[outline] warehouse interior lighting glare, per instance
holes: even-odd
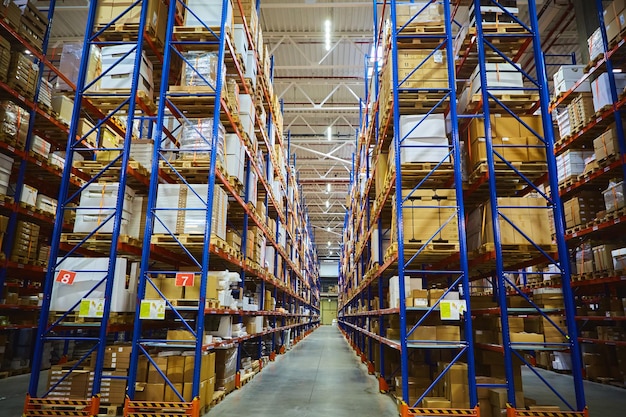
[[[331,184],[329,183],[327,183],[326,192],[329,193],[331,192]]]
[[[331,47],[331,21],[327,19],[324,23],[325,31],[325,47],[326,51],[330,51]]]
[[[620,68],[614,68],[613,71],[613,73],[621,73],[624,71]]]
[[[329,248],[331,245],[331,241],[328,241],[327,244]]]
[[[329,208],[330,204],[329,200],[326,200],[325,204],[326,208]]]
[[[327,129],[327,139],[328,141],[332,141],[332,131],[330,125]]]
[[[329,227],[327,227],[327,231],[330,232],[331,232],[331,228]]]

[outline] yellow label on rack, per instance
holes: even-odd
[[[92,318],[102,318],[103,314],[105,299],[103,298],[97,298],[89,299],[91,298],[86,298],[81,300],[79,307],[79,317]]]
[[[165,320],[165,300],[159,299],[145,299],[141,300],[140,311],[140,319],[153,320]]]
[[[462,314],[467,310],[465,300],[441,300],[440,305],[440,316],[441,320],[460,320]]]

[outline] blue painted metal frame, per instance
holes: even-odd
[[[496,274],[494,288],[501,311],[500,316],[506,379],[507,400],[515,409],[516,405],[513,363],[513,358],[520,358],[525,362],[515,348],[521,345],[510,341],[506,286],[511,286],[525,299],[530,300],[507,275],[501,243],[500,219],[509,224],[542,254],[547,260],[554,261],[546,252],[499,210],[509,208],[498,204],[498,194],[496,182],[495,157],[502,161],[529,186],[539,191],[519,170],[514,167],[497,151],[492,139],[490,102],[494,103],[515,118],[528,129],[527,125],[490,91],[506,90],[504,87],[497,88],[488,86],[486,64],[486,50],[494,52],[516,68],[526,80],[531,81],[535,87],[521,89],[539,91],[540,105],[544,137],[529,129],[546,147],[549,186],[552,191],[551,197],[540,191],[539,193],[552,207],[555,220],[556,236],[559,258],[567,260],[570,256],[564,239],[564,214],[558,191],[558,180],[554,146],[552,120],[548,112],[549,100],[549,90],[544,58],[541,47],[535,0],[528,0],[530,22],[528,26],[510,14],[519,25],[525,29],[532,40],[532,47],[537,70],[537,78],[533,79],[489,41],[483,29],[482,19],[476,18],[477,45],[482,101],[482,115],[486,140],[489,190],[491,214],[496,256]],[[579,346],[576,333],[575,310],[570,282],[569,262],[561,262],[560,266],[568,330],[569,345],[574,363],[572,369],[576,399],[576,409],[581,412],[585,407],[582,380],[582,366]],[[474,0],[475,15],[482,15],[480,0]],[[531,302],[542,317],[548,318],[535,304]],[[551,385],[547,384],[550,389],[563,399]],[[530,206],[530,210],[544,208]],[[552,320],[547,318],[553,326],[558,328]],[[492,1],[492,5],[502,6]]]
[[[73,210],[66,205],[79,193],[71,193],[69,188],[74,150],[82,149],[85,137],[90,133],[77,140],[78,123],[81,116],[82,98],[88,96],[86,91],[91,83],[87,83],[87,68],[89,61],[90,45],[104,43],[96,41],[93,32],[97,2],[90,2],[80,66],[66,152],[66,158],[59,195],[59,199],[50,250],[50,260],[44,285],[44,299],[38,327],[29,392],[31,396],[36,397],[44,342],[49,339],[60,340],[58,336],[47,336],[54,327],[47,324],[50,310],[50,301],[55,270],[74,250],[63,256],[58,263],[61,234],[63,230],[63,221],[66,211]],[[121,169],[119,175],[119,187],[114,214],[108,217],[107,221],[113,221],[112,235],[107,271],[97,271],[106,273],[105,296],[104,310],[97,337],[89,338],[68,335],[64,340],[90,340],[94,342],[94,349],[97,353],[94,368],[94,379],[91,394],[94,398],[100,393],[104,355],[110,310],[110,303],[113,286],[113,275],[115,270],[117,255],[117,245],[120,233],[126,182],[126,169]],[[129,98],[106,116],[106,121],[124,105],[128,104],[128,114],[121,165],[127,167],[129,160],[134,115],[136,107],[136,92],[142,55],[138,51],[135,55],[135,62]],[[138,31],[143,34],[146,22],[147,4],[142,4]],[[143,37],[139,35],[134,47],[139,51],[143,49]],[[92,232],[76,246],[81,246],[88,238],[96,233],[99,228]],[[112,165],[108,164],[95,178],[99,176]],[[83,190],[92,183],[93,179],[80,188]],[[99,122],[98,126],[104,123],[104,120]]]

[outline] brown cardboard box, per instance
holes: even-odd
[[[388,158],[388,153],[380,153],[376,163],[375,183],[376,197],[382,194],[385,188],[386,183],[385,181],[387,176],[388,168],[387,162]]]
[[[148,370],[148,378],[147,376],[148,385],[153,384],[163,384],[163,379],[157,369],[155,369],[154,365],[150,362]],[[167,369],[168,359],[167,357],[153,357],[152,359],[158,367],[162,373],[166,373]]]
[[[541,334],[521,332],[512,332],[510,335],[510,339],[512,343],[544,343],[544,336]]]
[[[410,340],[418,340],[422,341],[429,340],[436,340],[436,326],[424,326],[422,325],[417,327],[413,333],[407,338]],[[411,329],[409,328],[407,331]]]
[[[184,287],[175,285],[175,278],[167,278],[162,280],[161,285],[161,291],[166,298],[172,300],[183,299],[183,291]]]
[[[184,341],[196,341],[195,337],[193,337],[192,333],[187,330],[168,330],[167,333],[167,340]]]
[[[143,356],[139,356],[138,360],[137,373],[137,382],[147,382],[148,364],[149,363],[147,357]]]
[[[428,292],[428,298],[429,306],[433,306],[443,295],[446,291],[442,289],[429,289]]]
[[[480,399],[479,401],[480,415],[482,417],[493,417],[492,410],[492,406],[488,399]]]
[[[441,397],[425,397],[422,402],[424,408],[451,408],[451,404],[450,401],[445,398]]]
[[[163,401],[165,388],[165,382],[159,383],[149,383],[145,384],[143,391],[143,395],[144,401],[155,401],[159,402]]]
[[[458,326],[441,325],[436,327],[436,340],[443,341],[460,341],[460,327]]]
[[[112,346],[107,346],[105,349],[104,364],[104,368],[121,369],[128,369],[130,365],[130,356],[132,347],[128,345],[114,345]],[[92,354],[92,360],[94,357]]]
[[[171,383],[183,383],[183,377],[185,361],[185,357],[181,356],[170,356],[167,360],[167,372],[166,374]]]
[[[531,411],[560,411],[560,407],[556,406],[542,405],[537,405],[533,406],[530,406],[529,409]]]
[[[168,402],[180,402],[181,400],[171,388],[168,384],[164,383],[164,392],[163,401]],[[176,390],[179,394],[183,395],[183,387],[184,387],[182,382],[176,382],[178,383],[173,383],[173,385]]]
[[[215,391],[215,374],[208,379],[206,384],[205,405],[208,406],[212,401],[213,396]]]

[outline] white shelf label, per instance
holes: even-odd
[[[440,309],[440,316],[441,320],[460,320],[460,316],[467,310],[465,300],[441,300],[439,305]]]

